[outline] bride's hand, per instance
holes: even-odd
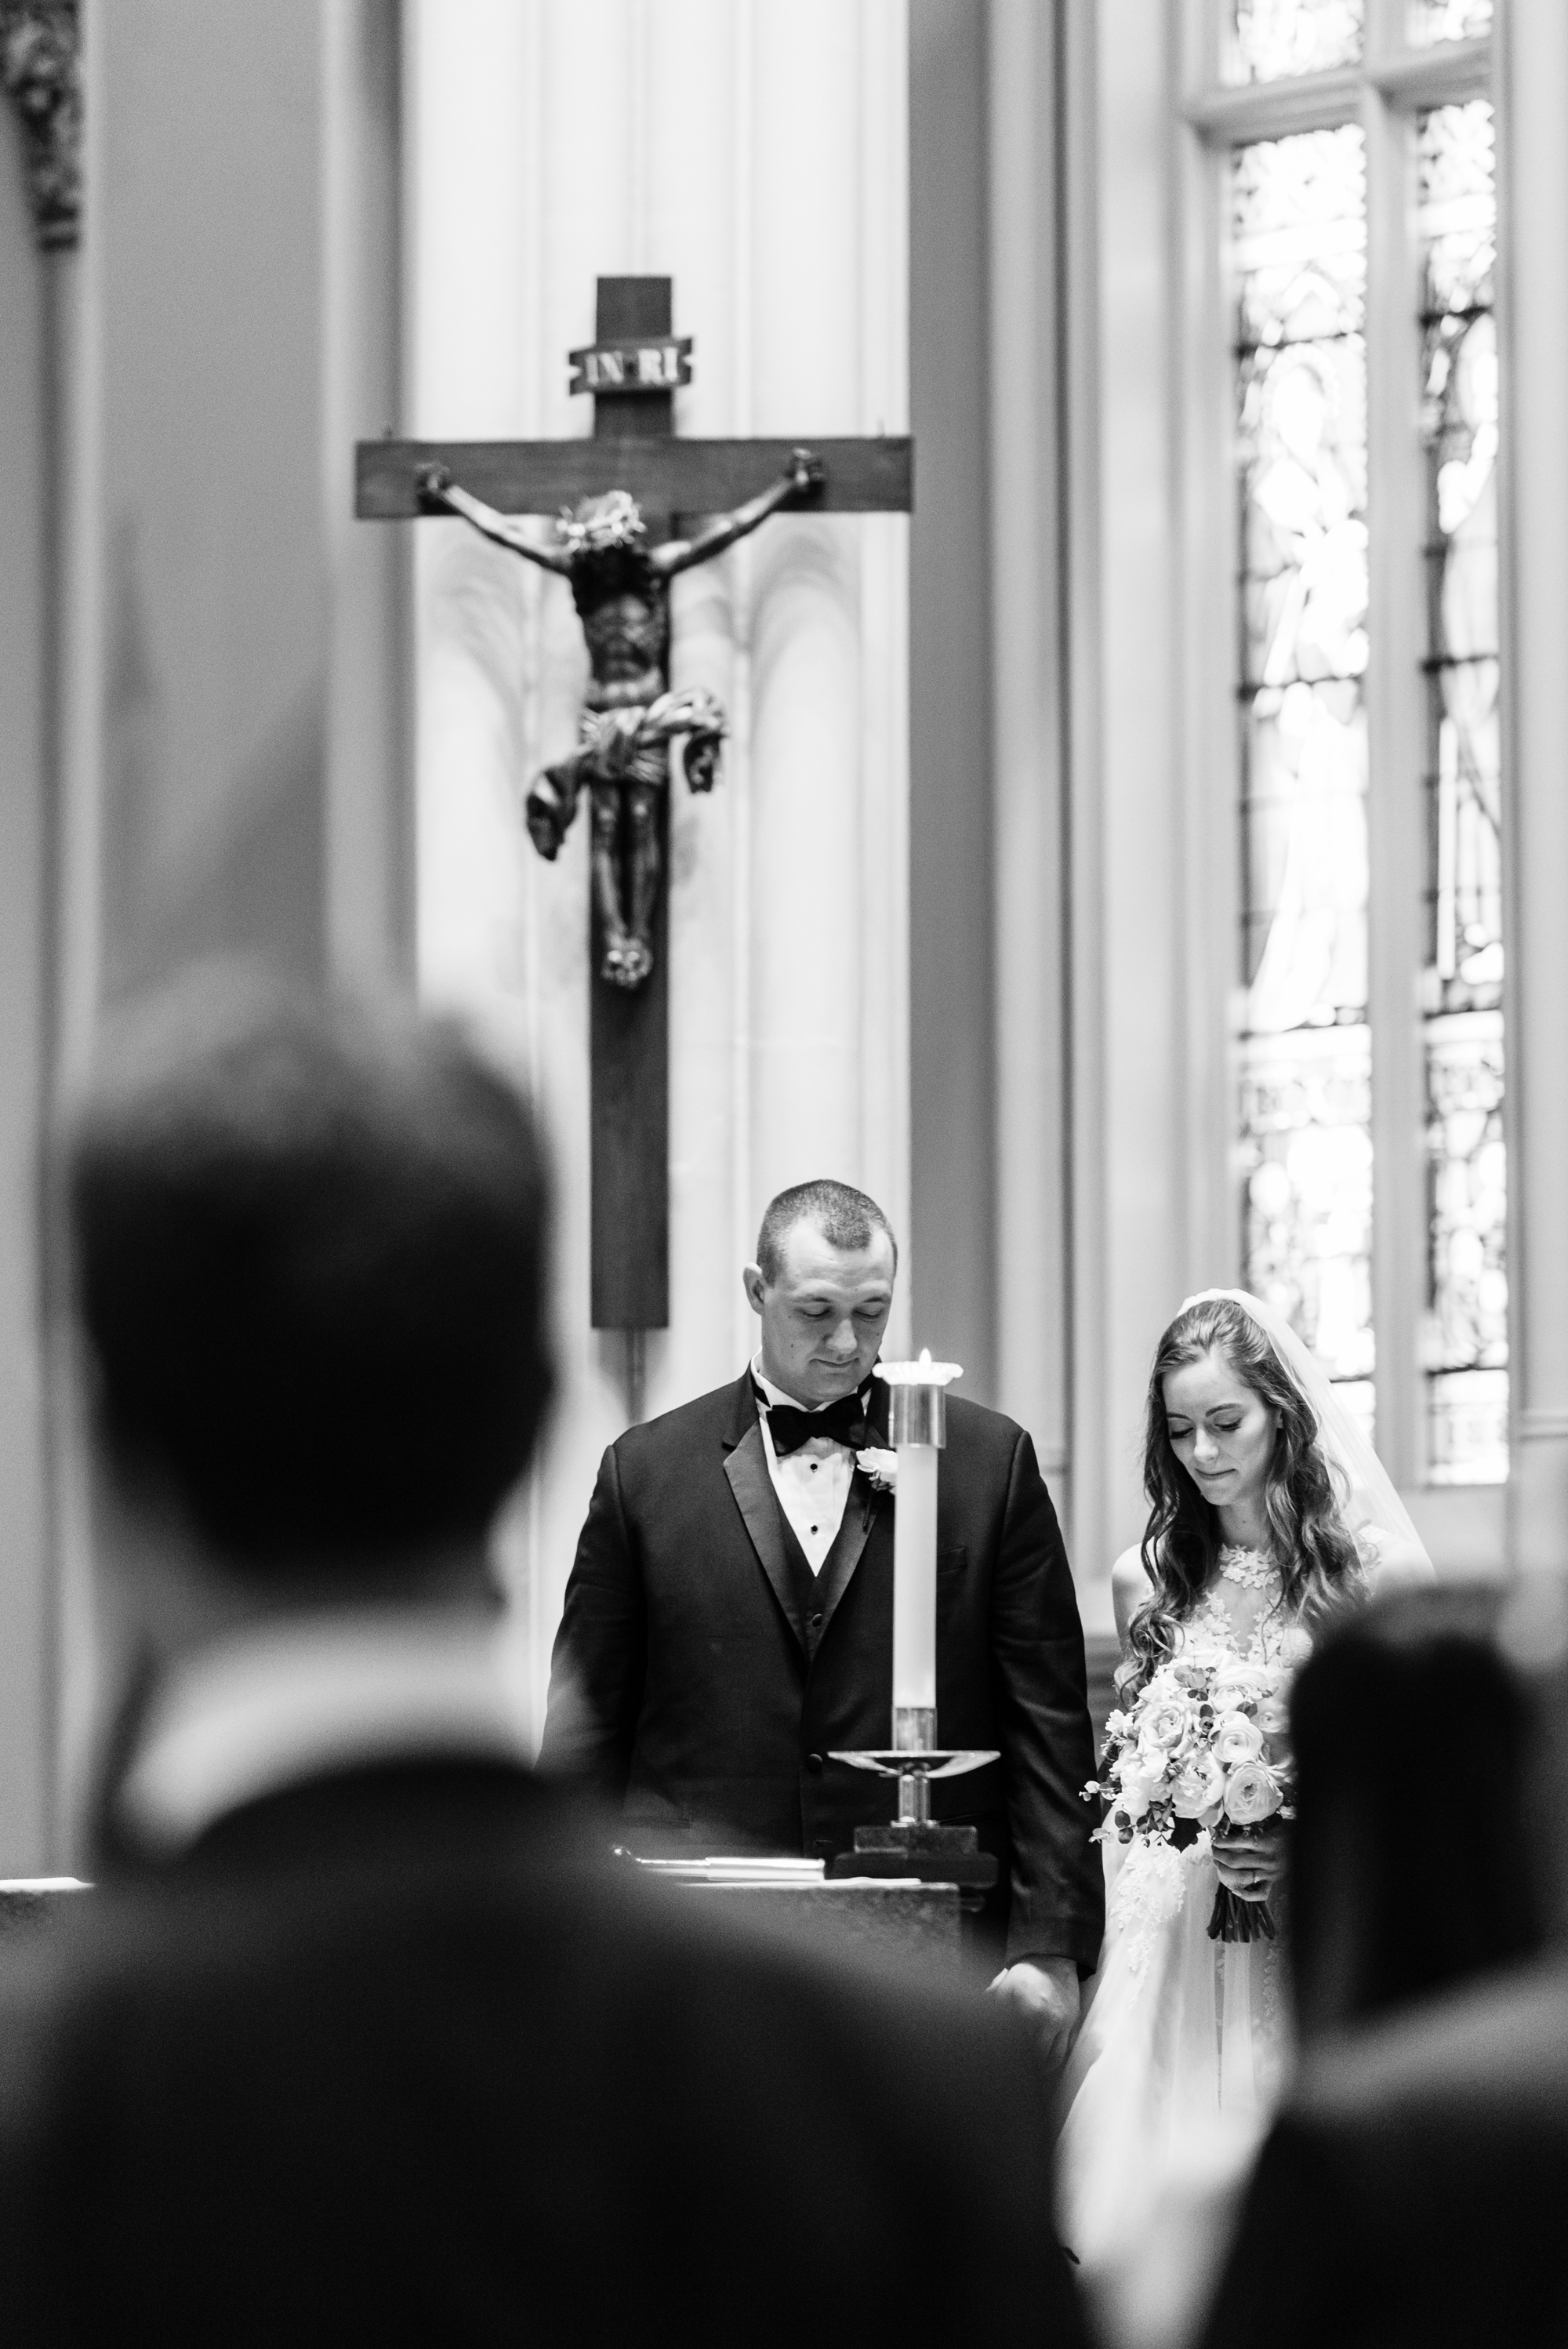
[[[1222,1884],[1239,1899],[1260,1902],[1267,1899],[1276,1880],[1283,1875],[1285,1865],[1284,1837],[1278,1829],[1263,1828],[1252,1834],[1213,1838],[1211,1853]]]

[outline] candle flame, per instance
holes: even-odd
[[[919,1359],[922,1369],[929,1369],[932,1361],[932,1358],[929,1348],[923,1348]]]

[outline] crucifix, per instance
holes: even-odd
[[[642,1332],[668,1325],[668,1100],[667,857],[672,744],[681,742],[680,771],[691,791],[712,789],[726,724],[720,705],[706,691],[667,689],[668,582],[680,572],[712,558],[787,505],[818,512],[909,512],[913,453],[908,438],[819,440],[810,450],[784,440],[682,440],[674,437],[675,389],[690,379],[691,337],[674,337],[669,278],[599,278],[595,343],[571,355],[573,390],[594,398],[593,439],[531,442],[360,442],[356,451],[356,516],[378,521],[455,513],[502,547],[569,581],[593,668],[575,752],[531,780],[524,816],[536,850],[552,862],[583,798],[591,814],[591,1325],[627,1332],[634,1417],[640,1415]],[[539,539],[517,516],[553,516],[553,537]]]

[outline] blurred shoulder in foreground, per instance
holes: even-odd
[[[1301,1673],[1291,1707],[1299,1772],[1292,1869],[1293,1968],[1304,2061],[1300,2081],[1263,2148],[1207,2338],[1228,2348],[1265,2330],[1273,2342],[1421,2345],[1565,2337],[1568,2297],[1555,2232],[1568,2180],[1568,1961],[1542,1951],[1550,1900],[1540,1856],[1557,1838],[1528,1828],[1542,1784],[1539,1706],[1497,1637],[1498,1592],[1442,1587],[1381,1599],[1332,1638]]]
[[[60,1140],[57,1164],[92,1457],[103,1704],[98,1784],[98,1888],[0,1989],[0,2204],[8,2343],[499,2339],[764,2338],[812,2327],[854,2341],[1078,2336],[1070,2285],[1047,2230],[1045,2137],[1026,2064],[992,2015],[919,1985],[889,1986],[724,1924],[694,1896],[623,1876],[595,1820],[531,1775],[529,1713],[487,1547],[493,1518],[528,1466],[550,1392],[548,1177],[527,1105],[454,1031],[352,1005],[327,1009],[223,972],[204,975],[119,1022]]]

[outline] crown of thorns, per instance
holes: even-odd
[[[625,491],[616,491],[582,500],[574,509],[563,509],[556,525],[557,538],[570,559],[641,548],[645,537],[645,527],[637,502]]]

